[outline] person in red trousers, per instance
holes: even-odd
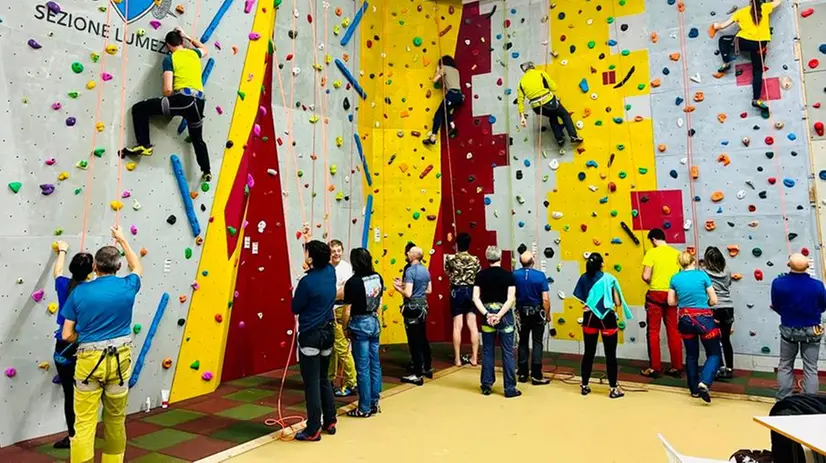
[[[653,247],[644,255],[642,278],[649,286],[645,301],[648,351],[650,363],[649,368],[644,369],[641,373],[645,377],[657,378],[662,372],[662,365],[660,347],[660,335],[661,323],[665,323],[671,362],[671,368],[665,373],[674,377],[680,377],[683,366],[682,347],[680,334],[677,327],[678,323],[678,315],[676,307],[668,306],[668,294],[671,278],[682,269],[678,261],[680,252],[667,244],[664,231],[660,229],[651,229],[647,236]]]

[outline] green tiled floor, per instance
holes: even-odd
[[[247,442],[276,431],[281,428],[277,426],[271,427],[267,426],[260,422],[239,422],[239,423],[213,433],[210,437],[217,439],[238,443],[242,443]]]
[[[226,384],[234,386],[243,387],[252,387],[273,381],[273,378],[269,378],[260,376],[251,376],[244,378],[239,379],[226,383]]]
[[[131,461],[138,463],[177,463],[179,462],[186,463],[186,460],[183,460],[166,455],[161,454],[157,453],[151,453],[138,458]]]
[[[129,441],[130,444],[143,449],[152,451],[156,451],[171,447],[178,444],[198,437],[197,435],[182,431],[169,428],[171,429],[165,429],[141,436]]]
[[[186,410],[176,409],[172,409],[165,413],[156,415],[143,419],[143,421],[149,422],[160,426],[171,427],[205,416],[205,414]]]
[[[255,402],[267,397],[273,396],[274,392],[273,390],[267,390],[252,388],[248,388],[223,396],[227,399],[243,402]]]
[[[238,420],[251,420],[276,411],[275,408],[252,404],[245,404],[217,413],[215,415]]]

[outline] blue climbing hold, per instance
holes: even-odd
[[[565,19],[566,15],[564,12],[560,12],[558,15],[558,19],[561,20]]]
[[[792,133],[789,133],[787,136],[787,138],[791,141],[795,141],[797,139],[796,134]]]
[[[699,34],[699,32],[697,28],[691,28],[691,29],[688,35],[689,38],[697,38]]]
[[[611,46],[615,46],[617,45],[617,41],[613,39],[612,39],[608,41],[608,45]]]
[[[494,124],[496,121],[496,117],[492,115],[490,115],[489,118],[489,122],[490,124]]]
[[[826,170],[821,170],[818,175],[820,179],[826,181]]]
[[[728,146],[729,142],[728,140],[722,140],[721,143],[721,145],[726,146]]]
[[[662,70],[663,75],[667,76],[668,75],[670,74],[670,69],[666,67]]]
[[[615,117],[614,119],[613,117],[613,122],[615,122],[617,124],[622,124],[624,122],[623,118],[619,117]]]
[[[544,228],[546,232],[547,231],[551,231],[551,228],[550,224],[545,224]]]
[[[510,11],[511,14],[516,14],[517,10],[513,8]]]
[[[519,221],[518,224],[519,228],[524,228],[525,224],[525,222],[523,221]]]
[[[586,176],[587,175],[583,172],[579,172],[578,175],[578,179],[581,181],[585,180]]]
[[[526,167],[530,167],[531,165],[531,163],[529,159],[525,159],[523,162],[524,166]]]
[[[667,0],[668,5],[674,5],[676,2],[676,0]]]
[[[606,204],[608,201],[608,197],[604,197],[599,200],[600,205],[601,204]]]
[[[619,238],[614,238],[611,240],[611,244],[622,244],[622,240]]]
[[[519,52],[512,52],[512,57],[513,59],[517,59],[520,55]]]
[[[590,167],[597,168],[598,166],[598,165],[595,160],[590,160],[586,162],[586,167]]]
[[[785,178],[783,181],[784,186],[790,188],[794,187],[796,183],[795,180],[794,180],[790,178]]]
[[[506,95],[511,95],[512,93],[512,89],[508,88],[507,89],[506,88],[504,92],[505,94]]]
[[[486,205],[490,205],[491,203],[491,199],[489,197],[485,197],[484,200],[484,204]]]
[[[675,105],[679,106],[680,105],[684,102],[684,99],[681,97],[677,97],[675,101]]]
[[[718,209],[716,211],[717,214],[719,214],[723,213],[723,211],[722,207],[718,207]]]
[[[700,202],[701,200],[700,196],[695,196],[694,199],[695,202]]]
[[[678,178],[678,174],[677,171],[672,169],[669,174],[670,174],[671,177],[675,179]]]
[[[496,36],[497,40],[501,40],[502,38],[502,34],[497,34]]]
[[[583,78],[579,84],[579,87],[583,93],[585,93],[589,92],[589,85],[587,81],[587,79]]]
[[[819,47],[819,51],[824,54],[826,54],[826,44],[821,44]]]
[[[667,221],[666,220],[663,224],[663,228],[666,229],[670,229],[671,227],[671,222]]]

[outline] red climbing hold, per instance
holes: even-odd
[[[511,23],[512,22],[508,19],[506,19],[504,25],[506,28],[510,27]]]
[[[768,135],[765,139],[765,143],[768,145],[773,145],[774,141],[773,137],[769,136]]]
[[[313,18],[311,14],[308,14],[307,17],[308,23],[312,23],[313,22]]]
[[[372,48],[372,40],[367,40],[366,43],[367,49]]]
[[[287,54],[285,60],[287,61],[291,61],[293,59],[294,55],[291,53],[289,54]]]
[[[223,320],[223,316],[220,314],[216,314],[214,318],[217,323],[221,323]]]
[[[503,84],[503,80],[504,79],[501,78],[497,79],[497,83],[496,81],[497,86],[502,86]]]
[[[809,249],[805,247],[804,246],[801,250],[801,254],[808,257],[810,253]]]
[[[609,182],[608,187],[609,192],[615,192],[617,187],[616,188],[616,184],[613,182]]]
[[[809,8],[801,12],[801,16],[805,18],[806,18],[810,16],[814,13],[814,9],[813,8]]]
[[[586,224],[582,224],[581,223],[580,228],[582,232],[586,232],[588,227],[587,226]]]
[[[821,105],[821,103],[820,102],[816,102],[812,104],[813,108],[818,109],[820,109]]]
[[[768,179],[768,183],[772,185],[774,185],[776,182],[776,178],[774,177],[769,177]]]
[[[754,272],[754,276],[757,281],[762,281],[764,276],[762,270],[758,269],[757,268]]]
[[[818,136],[824,136],[825,129],[824,127],[824,123],[819,121],[814,124],[814,129]]]
[[[814,69],[818,67],[819,65],[819,60],[817,59],[812,59],[808,62],[808,66],[810,69]]]
[[[740,114],[740,117],[744,119],[748,117],[748,113],[746,112],[744,112]]]

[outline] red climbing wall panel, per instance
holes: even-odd
[[[761,99],[766,101],[777,100],[781,99],[780,80],[776,77],[764,79],[764,83],[761,96]],[[752,69],[752,65],[748,63],[736,65],[736,80],[737,86],[751,86],[753,80]]]
[[[668,243],[685,243],[684,219],[682,197],[682,190],[657,190],[655,191],[645,191],[631,192],[631,204],[639,213],[633,220],[633,229],[638,231],[659,228],[665,231]]]
[[[244,157],[248,160],[248,169],[239,170],[241,193],[247,182],[247,172],[254,178],[254,186],[250,189],[246,217],[249,223],[245,233],[251,244],[241,250],[236,286],[237,296],[232,307],[228,340],[224,358],[222,381],[227,381],[284,367],[289,353],[290,337],[286,331],[293,329],[294,321],[290,308],[292,294],[290,264],[284,252],[287,240],[284,224],[284,211],[281,192],[280,176],[267,175],[267,169],[278,167],[278,154],[274,141],[275,133],[271,107],[272,77],[272,62],[267,65],[264,81],[265,89],[259,104],[268,110],[265,115],[258,114],[257,122],[261,128],[261,137],[250,134]],[[267,226],[259,233],[259,224],[263,220]],[[257,254],[252,247],[256,242],[258,246]]]
[[[448,242],[447,235],[453,233],[453,210],[456,210],[456,233],[468,232],[472,237],[471,253],[481,258],[484,263],[485,247],[497,244],[496,232],[486,230],[484,195],[493,193],[493,165],[507,165],[507,135],[493,135],[488,115],[473,117],[473,103],[480,97],[464,85],[471,82],[472,76],[491,73],[491,53],[488,44],[492,43],[491,34],[491,20],[489,16],[479,14],[479,3],[472,3],[464,6],[458,35],[457,48],[454,56],[462,79],[462,88],[465,95],[465,103],[456,113],[454,119],[459,136],[453,139],[447,138],[442,130],[442,200],[433,249],[437,252],[431,257],[431,273],[435,290],[430,302],[434,308],[428,335],[435,341],[449,341],[452,336],[452,324],[449,306],[449,282],[443,269],[444,253],[453,253],[453,242]],[[503,253],[503,264],[510,266],[511,255],[507,251]],[[467,152],[473,152],[473,159],[467,159]],[[438,300],[436,295],[444,295],[444,299]],[[465,45],[467,39],[471,45]]]
[[[248,144],[245,148],[231,191],[224,210],[225,222],[228,228],[225,232],[227,236],[227,256],[231,257],[236,250],[240,228],[242,223],[246,202],[245,188],[249,171],[250,146]],[[234,234],[229,232],[229,227],[233,227],[236,231]]]

